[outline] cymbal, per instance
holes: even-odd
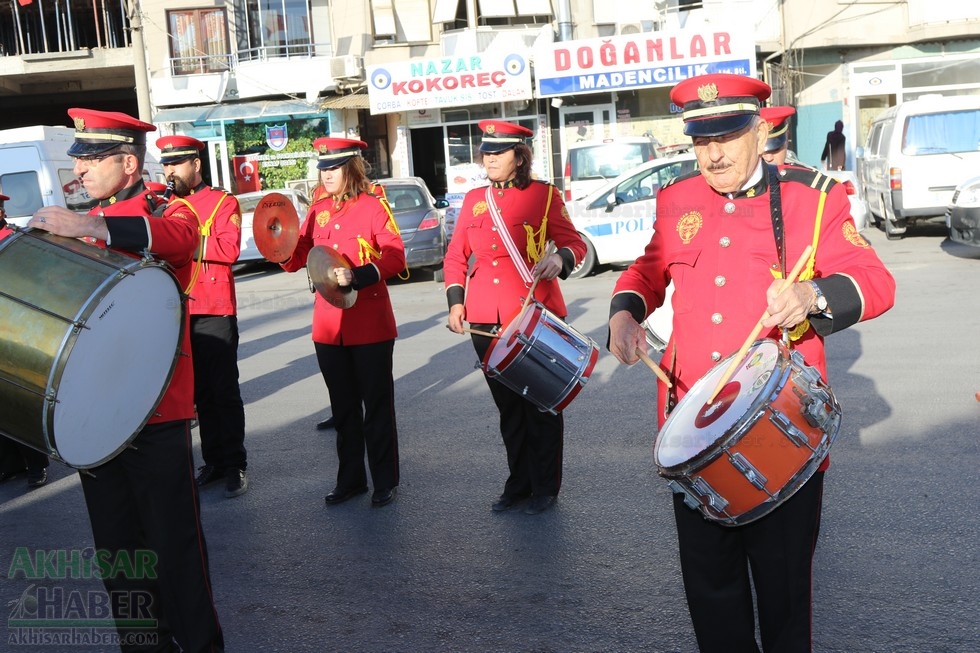
[[[345,309],[353,306],[357,298],[357,292],[354,288],[340,286],[333,272],[334,268],[341,267],[350,269],[351,265],[344,257],[331,248],[320,246],[314,246],[309,252],[307,258],[307,269],[312,283],[317,292],[329,303],[338,308]]]
[[[253,214],[252,231],[257,249],[268,261],[278,263],[290,258],[298,242],[299,232],[299,218],[291,200],[281,193],[272,192],[262,197],[259,201]]]

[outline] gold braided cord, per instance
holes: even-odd
[[[372,262],[372,258],[378,261],[381,257],[381,253],[372,246],[370,242],[358,235],[357,239],[359,243],[359,260],[362,265]]]
[[[537,263],[543,258],[546,247],[546,237],[548,217],[553,196],[554,190],[549,188],[549,191],[545,211],[539,228],[536,232],[533,227],[527,224],[523,225],[526,232],[527,240],[527,251],[529,260],[533,263]]]

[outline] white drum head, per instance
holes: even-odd
[[[485,356],[484,369],[490,373],[498,372],[506,368],[523,347],[523,343],[516,338],[518,333],[526,334],[533,330],[530,326],[534,317],[542,310],[537,304],[531,303],[522,310],[504,329],[492,343]]]
[[[709,407],[706,402],[730,364],[732,355],[721,361],[696,383],[672,411],[658,437],[655,451],[656,461],[659,466],[669,468],[685,463],[705,451],[723,436],[732,431],[746,416],[750,416],[761,390],[769,382],[779,357],[779,348],[774,340],[762,340],[751,346],[741,363]]]
[[[86,323],[89,328],[82,329],[71,348],[59,379],[55,370],[49,380],[49,394],[53,391],[56,397],[52,423],[54,432],[46,434],[63,460],[72,467],[87,468],[103,463],[117,453],[135,436],[152,414],[169,382],[180,341],[182,315],[180,293],[173,277],[161,267],[152,266],[139,269],[117,282],[88,315]]]

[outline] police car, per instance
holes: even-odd
[[[584,277],[592,273],[597,265],[631,263],[642,254],[652,235],[656,214],[656,196],[659,188],[675,177],[697,170],[697,161],[692,153],[683,153],[667,158],[659,158],[640,164],[605,184],[582,199],[570,202],[566,205],[573,223],[586,242],[587,252],[580,264],[571,272],[570,278]]]

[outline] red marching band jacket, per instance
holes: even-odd
[[[534,264],[528,253],[529,230],[535,241],[546,216],[545,239],[553,241],[558,249],[568,249],[578,263],[586,254],[586,246],[573,225],[557,188],[541,181],[533,181],[524,191],[512,186],[490,188],[500,213],[519,252],[524,253],[521,260],[513,262],[495,225],[486,199],[487,187],[471,190],[466,194],[444,262],[445,285],[447,289],[457,286],[465,288],[465,318],[469,323],[506,325],[519,313],[530,287],[515,267],[520,264],[530,270]],[[557,279],[538,281],[533,298],[563,320],[567,312]],[[475,261],[470,269],[468,261],[475,254]]]
[[[627,309],[640,322],[663,303],[666,286],[673,281],[673,330],[663,358],[664,368],[673,368],[678,400],[721,359],[737,351],[767,308],[766,290],[781,273],[770,213],[768,185],[762,184],[759,192],[739,193],[733,200],[712,190],[697,172],[667,184],[659,191],[656,230],[644,253],[616,282],[610,313]],[[789,344],[827,380],[824,336],[886,312],[894,303],[896,282],[867,241],[857,232],[843,187],[815,170],[789,166],[779,168],[785,236],[786,267],[791,269],[808,244],[816,248],[798,280],[816,280],[826,298],[833,317],[810,316]],[[660,383],[658,395],[658,417],[662,427],[667,389]],[[781,332],[774,328],[758,337],[778,340]]]
[[[354,345],[376,343],[396,338],[397,331],[390,298],[385,280],[401,272],[405,267],[404,245],[395,222],[379,198],[370,193],[362,193],[339,203],[322,191],[317,191],[301,228],[297,245],[291,257],[280,264],[288,272],[298,271],[306,265],[309,252],[315,246],[327,247],[342,255],[351,265],[358,294],[354,305],[346,309],[337,308],[326,301],[318,292],[315,296],[312,335],[313,342],[335,345]]]
[[[193,271],[193,255],[200,241],[198,218],[194,211],[181,202],[174,202],[167,206],[162,217],[152,217],[158,198],[139,183],[99,202],[88,214],[104,216],[109,232],[110,249],[135,257],[145,250],[149,251],[154,257],[169,264],[182,290],[189,285]],[[148,422],[155,423],[194,418],[193,377],[190,341],[189,314],[185,314],[184,330],[174,374],[164,395]],[[106,248],[106,241],[85,239],[99,247]]]
[[[241,247],[241,212],[238,200],[232,195],[221,189],[203,185],[182,199],[190,204],[196,212],[201,226],[201,248],[195,255],[194,283],[189,293],[188,309],[191,315],[208,315],[233,316],[237,314],[237,303],[232,266],[238,259]],[[174,198],[170,203],[180,203],[179,199]]]

